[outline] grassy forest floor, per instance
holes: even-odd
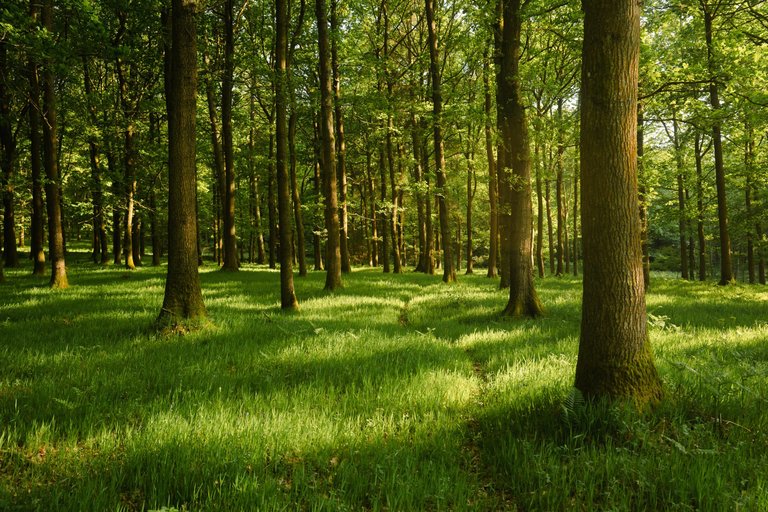
[[[0,286],[0,510],[330,510],[768,510],[768,289],[741,285],[727,287],[654,277],[648,303],[651,341],[667,395],[658,409],[642,417],[619,407],[586,405],[572,389],[580,318],[580,282],[572,277],[537,281],[547,314],[539,320],[513,321],[498,317],[507,300],[495,281],[480,276],[461,276],[458,285],[443,285],[439,276],[382,274],[379,270],[358,270],[345,277],[345,289],[332,295],[323,292],[324,272],[296,280],[301,312],[281,314],[277,272],[246,265],[240,273],[220,273],[211,265],[202,270],[203,289],[212,324],[188,335],[158,335],[149,330],[163,300],[164,268],[142,268],[134,272],[70,263],[70,290],[52,291],[25,270],[6,269],[8,282]]]

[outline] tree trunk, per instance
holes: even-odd
[[[102,178],[103,173],[100,158],[100,150],[97,139],[94,135],[89,135],[88,140],[92,182],[91,185],[94,239],[93,256],[94,263],[106,264],[109,259],[106,236],[104,214]],[[88,61],[84,57],[83,62],[84,89],[91,125],[96,127],[98,123],[97,112],[91,98],[93,91],[92,83],[90,78]]]
[[[197,240],[197,221],[188,213],[195,211],[196,199],[195,131],[197,72],[197,57],[195,16],[196,0],[172,0],[172,37],[170,70],[168,107],[169,173],[168,267],[164,299],[158,320],[158,324],[175,326],[186,320],[204,317],[206,313],[203,301],[198,270]]]
[[[58,165],[56,101],[55,90],[55,80],[53,72],[54,62],[49,58],[44,69],[43,80],[43,154],[46,177],[45,189],[48,220],[49,244],[49,252],[51,263],[51,273],[50,286],[54,288],[63,289],[68,287],[64,250],[64,239],[61,206],[59,194],[59,186],[60,178]],[[53,0],[44,0],[42,4],[41,19],[43,28],[53,34],[54,18]]]
[[[697,132],[695,135],[695,152],[696,174],[697,181],[696,185],[697,193],[697,225],[698,247],[698,279],[703,282],[706,278],[706,241],[704,229],[704,198],[703,175],[703,163],[702,144],[701,135]]]
[[[280,230],[280,264],[281,308],[285,310],[297,310],[298,302],[294,291],[292,249],[291,241],[293,236],[291,222],[292,211],[291,204],[290,177],[288,164],[288,138],[287,111],[288,96],[287,92],[289,63],[287,56],[288,10],[287,0],[276,0],[276,45],[275,56],[276,60],[275,93],[276,147],[276,163],[278,194],[278,203]]]
[[[521,88],[520,69],[522,16],[520,0],[504,0],[501,66],[501,81],[499,85],[497,101],[499,108],[502,141],[499,159],[505,169],[510,169],[514,185],[509,187],[509,204],[511,216],[509,258],[510,267],[509,300],[503,314],[514,317],[538,317],[543,311],[534,286],[532,251],[532,233],[531,174],[530,151],[526,118]]]
[[[269,155],[267,193],[268,210],[269,232],[268,255],[268,264],[270,269],[276,269],[279,234],[277,203],[277,195],[276,172],[274,162],[275,152],[274,135],[270,135],[269,142]],[[272,122],[272,115],[268,121]]]
[[[556,178],[556,183],[557,229],[556,233],[557,237],[557,255],[556,276],[562,276],[564,272],[564,248],[565,248],[563,235],[565,217],[564,212],[565,208],[564,203],[563,177],[564,135],[562,125],[562,99],[558,99],[557,121],[558,125],[557,136]]]
[[[744,156],[746,177],[745,190],[745,205],[747,220],[747,256],[748,278],[750,284],[755,284],[756,280],[756,275],[754,241],[755,235],[760,236],[759,232],[753,233],[751,228],[756,224],[753,221],[752,197],[753,193],[752,174],[754,170],[753,166],[754,162],[754,134],[752,129],[748,122],[745,122],[745,133],[747,137],[745,143],[745,151]]]
[[[573,247],[572,251],[573,261],[573,275],[577,276],[579,271],[578,270],[579,248],[578,239],[578,219],[579,212],[578,208],[579,188],[579,162],[577,157],[576,162],[575,162],[573,187]]]
[[[28,66],[29,72],[30,94],[29,117],[30,139],[30,161],[32,180],[31,249],[31,256],[33,260],[33,275],[44,275],[45,268],[43,208],[42,159],[42,144],[40,132],[40,102],[39,71],[37,63],[30,59]],[[39,15],[36,0],[30,0],[30,15],[35,26]]]
[[[346,146],[341,101],[341,92],[338,53],[338,41],[342,33],[339,28],[337,16],[337,0],[331,0],[330,30],[332,35],[331,40],[331,62],[333,81],[336,139],[337,151],[337,174],[339,198],[341,203],[340,214],[340,224],[341,228],[340,237],[341,272],[346,273],[351,272],[349,248],[349,228],[347,194]]]
[[[682,148],[682,144],[680,140],[679,127],[677,120],[673,115],[673,130],[672,139],[675,156],[677,175],[678,215],[679,239],[679,250],[681,270],[681,279],[689,280],[689,271],[687,259],[687,249],[686,245],[687,231],[684,173],[684,166]]]
[[[115,203],[112,208],[112,222],[113,226],[112,241],[113,265],[120,265],[122,261],[121,213],[118,200],[122,195],[122,178],[117,171],[116,167],[114,154],[109,148],[106,155],[108,165],[109,173],[112,177],[112,183],[111,188],[112,194],[115,199]]]
[[[372,153],[370,146],[366,145],[366,177],[367,195],[369,199],[369,211],[368,215],[371,228],[371,243],[370,266],[377,267],[379,263],[378,252],[378,237],[377,224],[376,203],[375,196],[376,194],[372,164]]]
[[[547,223],[548,245],[548,251],[550,274],[555,275],[556,263],[555,255],[554,228],[552,216],[550,186],[550,179],[545,179],[545,190],[546,212]]]
[[[720,109],[720,105],[714,57],[713,36],[713,16],[705,4],[702,4],[704,9],[704,19],[708,69],[710,74],[709,95],[714,119],[712,127],[718,210],[718,220],[720,240],[720,254],[721,272],[719,284],[726,285],[735,282],[735,277],[732,270],[731,253],[731,246],[728,223],[727,200],[722,144],[721,126],[717,113]]]
[[[382,264],[384,273],[390,273],[390,228],[391,222],[389,218],[392,210],[388,211],[385,206],[387,199],[386,185],[387,181],[385,158],[386,152],[381,142],[378,146],[378,166],[379,170],[380,206],[379,211],[382,225],[380,230],[382,243],[381,251],[379,257],[380,263]]]
[[[295,103],[292,98],[293,105],[289,119],[289,131],[288,135],[289,139],[290,171],[291,187],[297,246],[297,250],[299,269],[299,277],[305,277],[307,273],[305,239],[301,197],[297,176],[297,169],[295,139],[296,132],[297,118]],[[262,258],[263,256],[263,239],[261,244]]]
[[[546,214],[544,206],[544,198],[541,173],[541,167],[539,158],[540,150],[538,141],[534,141],[534,162],[537,202],[537,223],[536,234],[535,259],[539,277],[544,278],[545,276],[543,252],[544,222],[544,218]]]
[[[418,260],[414,271],[426,273],[428,267],[426,247],[428,235],[426,230],[425,207],[425,196],[423,188],[424,180],[421,153],[422,143],[420,129],[420,123],[417,118],[414,108],[410,111],[411,129],[411,136],[413,160],[413,179],[416,186],[414,192],[417,204]]]
[[[476,190],[477,182],[474,170],[474,163],[472,145],[472,138],[471,134],[472,130],[471,124],[468,129],[468,146],[465,152],[465,157],[467,164],[467,195],[466,218],[466,259],[467,261],[465,274],[469,275],[473,274],[473,238],[472,233],[473,225],[472,216],[473,202]]]
[[[443,281],[447,283],[456,282],[456,274],[452,254],[452,238],[449,223],[449,211],[447,201],[447,182],[445,174],[445,166],[444,147],[442,131],[442,93],[438,47],[435,18],[435,0],[425,0],[426,15],[428,32],[428,39],[430,58],[430,73],[432,84],[433,123],[437,188],[437,196],[440,222],[441,242],[443,249]]]
[[[224,13],[225,46],[224,51],[224,68],[222,80],[222,139],[225,173],[225,180],[223,218],[224,222],[223,237],[223,258],[222,271],[237,271],[239,267],[235,220],[235,180],[232,117],[234,58],[234,35],[233,0],[225,0]]]
[[[498,276],[497,262],[499,233],[498,218],[498,189],[496,161],[494,155],[492,108],[492,98],[490,84],[490,61],[486,47],[483,63],[484,109],[484,123],[485,145],[489,174],[488,189],[490,212],[489,210],[490,223],[488,264],[487,277],[494,278]]]
[[[16,241],[15,223],[13,173],[16,159],[17,142],[11,125],[10,102],[6,85],[11,80],[6,74],[8,69],[7,62],[7,44],[6,40],[0,40],[0,143],[3,149],[2,154],[0,179],[4,214],[3,219],[3,230],[4,234],[3,253],[6,267],[18,267],[19,259]]]
[[[644,287],[647,290],[650,284],[650,260],[648,224],[648,207],[646,197],[646,191],[644,173],[644,122],[643,107],[642,103],[638,103],[637,110],[637,144],[638,178],[639,182],[638,189],[639,213],[641,236],[641,243],[643,278]]]
[[[340,227],[337,192],[336,161],[333,106],[333,91],[329,33],[325,0],[316,0],[315,4],[318,30],[318,40],[320,80],[322,144],[323,158],[323,181],[325,196],[325,224],[327,232],[326,253],[326,275],[325,290],[332,291],[342,287],[341,270]]]
[[[640,4],[635,0],[582,0],[585,18],[582,60],[581,123],[582,225],[584,268],[581,333],[576,371],[575,386],[588,398],[630,399],[640,408],[661,398],[661,384],[653,362],[648,341],[640,239],[640,225],[637,186],[637,93],[640,38]]]
[[[321,191],[323,187],[322,172],[322,161],[323,159],[321,145],[321,139],[319,122],[315,123],[314,138],[315,166],[314,164],[314,189],[315,199],[318,205],[322,202],[322,195]],[[321,234],[322,226],[315,222],[313,230],[313,242],[314,264],[314,270],[319,271],[324,270]],[[317,216],[314,217],[316,222]]]

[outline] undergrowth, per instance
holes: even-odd
[[[580,317],[580,282],[570,277],[536,281],[547,315],[537,320],[508,320],[499,315],[507,301],[494,280],[466,275],[455,285],[443,285],[439,276],[389,275],[366,268],[345,276],[345,289],[330,295],[323,291],[323,272],[295,281],[302,310],[293,316],[279,313],[279,274],[266,268],[246,265],[240,273],[222,273],[208,265],[201,275],[210,324],[182,335],[159,334],[151,328],[162,304],[164,268],[96,269],[84,264],[70,267],[70,290],[53,291],[23,270],[6,269],[7,282],[0,286],[0,510],[642,510],[768,510],[768,324],[764,319],[768,297],[764,288],[739,285],[728,287],[655,278],[648,300],[650,338],[666,395],[656,410],[641,414],[617,404],[588,403],[572,388]]]

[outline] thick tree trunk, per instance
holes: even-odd
[[[40,132],[40,103],[39,72],[37,63],[30,59],[28,66],[29,71],[30,95],[29,117],[30,139],[30,158],[32,189],[31,242],[31,255],[33,262],[33,275],[44,275],[45,269],[43,208],[42,159],[42,142]],[[39,16],[36,0],[30,0],[30,13],[33,23],[37,24],[38,14]],[[102,257],[107,257],[105,248]]]
[[[195,132],[197,72],[195,10],[197,0],[172,0],[172,36],[170,76],[166,78],[170,82],[168,103],[169,172],[168,267],[163,305],[160,312],[158,322],[162,325],[176,325],[186,320],[204,317],[206,313],[203,301],[198,270],[197,240],[197,222],[189,213],[195,210],[196,196],[195,167]]]
[[[293,236],[291,222],[292,213],[288,153],[287,94],[289,62],[287,56],[288,10],[287,0],[276,0],[276,45],[275,56],[276,60],[275,91],[276,147],[276,163],[278,194],[278,203],[280,230],[280,264],[281,308],[285,310],[297,310],[298,304],[294,290],[292,251],[291,241]]]
[[[239,267],[235,219],[235,178],[233,140],[232,115],[234,60],[234,39],[233,0],[225,0],[224,13],[225,46],[224,51],[224,68],[222,80],[222,139],[225,173],[224,201],[223,214],[224,225],[223,234],[223,258],[222,271],[237,271]]]
[[[449,223],[449,211],[447,201],[447,182],[445,174],[445,168],[444,145],[442,131],[442,92],[436,23],[435,22],[435,0],[425,0],[426,15],[428,32],[428,39],[430,58],[430,73],[432,84],[433,123],[437,188],[437,196],[440,222],[441,242],[443,249],[443,281],[447,283],[456,282],[456,274],[452,254],[452,238]]]
[[[490,226],[489,241],[489,251],[487,277],[494,278],[498,276],[497,262],[499,233],[498,218],[498,189],[497,168],[494,154],[492,98],[490,84],[490,62],[486,48],[483,64],[484,108],[484,125],[485,145],[489,176],[488,185]]]
[[[653,362],[648,339],[643,280],[637,186],[637,92],[640,37],[640,3],[635,0],[583,0],[585,27],[582,58],[581,123],[582,216],[584,272],[581,331],[575,385],[588,398],[630,399],[640,408],[661,398],[661,384]]]
[[[709,92],[710,102],[714,115],[714,121],[712,127],[718,210],[718,221],[720,240],[720,254],[721,272],[719,284],[725,285],[735,282],[735,277],[732,270],[731,253],[731,246],[728,222],[727,200],[723,154],[721,128],[717,113],[720,109],[718,86],[716,79],[716,74],[713,41],[713,15],[704,5],[704,14],[705,34],[707,50],[707,60],[710,77]]]
[[[502,142],[499,160],[503,163],[503,168],[510,169],[514,183],[509,190],[509,204],[511,216],[509,258],[510,267],[509,300],[503,314],[515,317],[537,317],[543,312],[534,285],[532,250],[532,233],[531,174],[530,151],[526,118],[524,109],[519,68],[521,52],[522,13],[520,0],[504,0],[501,69],[501,80],[498,98]]]
[[[43,152],[46,181],[45,185],[49,240],[49,252],[51,264],[51,272],[50,287],[63,289],[68,287],[64,249],[64,239],[59,185],[60,179],[58,164],[57,127],[55,85],[55,80],[53,72],[54,64],[50,58],[45,67],[43,77]],[[41,18],[43,28],[49,32],[53,33],[53,0],[44,0],[42,5]]]

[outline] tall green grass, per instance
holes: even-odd
[[[580,282],[571,278],[548,278],[537,283],[548,313],[541,320],[513,321],[498,316],[507,300],[495,281],[471,275],[448,287],[436,275],[386,275],[374,270],[358,270],[345,277],[345,288],[334,294],[323,292],[323,273],[296,280],[301,312],[287,315],[279,311],[278,273],[250,265],[235,275],[202,268],[202,283],[212,324],[183,336],[155,334],[150,328],[162,302],[164,269],[142,268],[134,272],[72,265],[69,291],[49,291],[44,280],[7,268],[8,283],[0,286],[0,510],[643,510],[768,510],[768,320],[768,291],[741,285],[726,287],[656,278],[648,298],[651,341],[666,388],[665,401],[645,416],[618,406],[588,404],[572,389],[580,316]]]

